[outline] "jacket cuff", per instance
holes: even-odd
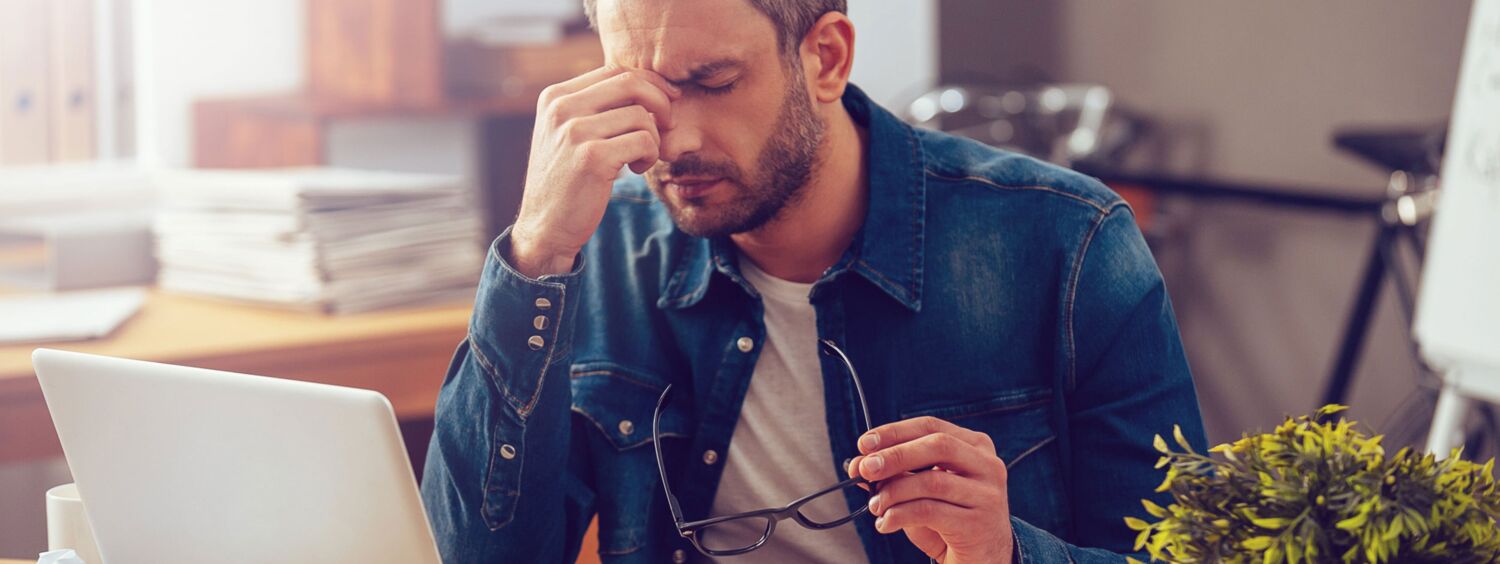
[[[509,228],[493,242],[488,252],[469,329],[477,360],[489,374],[510,406],[523,421],[535,408],[544,375],[553,362],[565,359],[572,348],[573,324],[577,316],[582,271],[585,265],[582,255],[577,256],[572,272],[560,275],[545,275],[534,279],[521,274],[505,258],[511,243]]]
[[[1070,563],[1067,547],[1066,543],[1049,533],[1033,526],[1018,518],[1011,516],[1011,523],[1015,545],[1014,556],[1014,564],[1039,564]]]

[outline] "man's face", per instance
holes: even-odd
[[[683,96],[672,105],[673,128],[662,132],[661,161],[645,175],[653,191],[666,205],[675,223],[685,232],[706,238],[754,230],[774,219],[783,208],[795,202],[816,167],[824,125],[812,105],[800,64],[783,58],[772,22],[746,0],[599,0],[597,20],[608,63],[656,72],[683,89]]]

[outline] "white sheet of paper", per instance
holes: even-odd
[[[34,294],[0,298],[0,344],[83,340],[104,337],[138,311],[145,299],[145,290],[140,288],[120,288],[47,294]]]
[[[68,549],[62,549],[40,553],[37,564],[87,564],[78,556],[74,550]]]

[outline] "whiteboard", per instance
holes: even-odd
[[[1413,331],[1427,360],[1438,368],[1471,367],[1500,368],[1500,0],[1476,0],[1472,13],[1442,171],[1441,191],[1425,262]]]

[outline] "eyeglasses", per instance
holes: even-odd
[[[653,417],[653,441],[658,467],[670,510],[679,535],[693,543],[699,552],[711,557],[740,555],[758,549],[768,541],[779,521],[790,519],[809,529],[826,530],[840,526],[868,512],[868,491],[861,485],[875,486],[860,477],[850,478],[777,508],[769,508],[684,523],[681,508],[670,487],[661,446],[660,423],[662,411],[672,390],[669,384],[661,395]],[[831,341],[820,340],[823,353],[835,355],[841,360],[852,380],[859,401],[866,433],[872,428],[868,409],[859,377],[847,355]],[[846,492],[862,503],[852,513],[846,505]]]

